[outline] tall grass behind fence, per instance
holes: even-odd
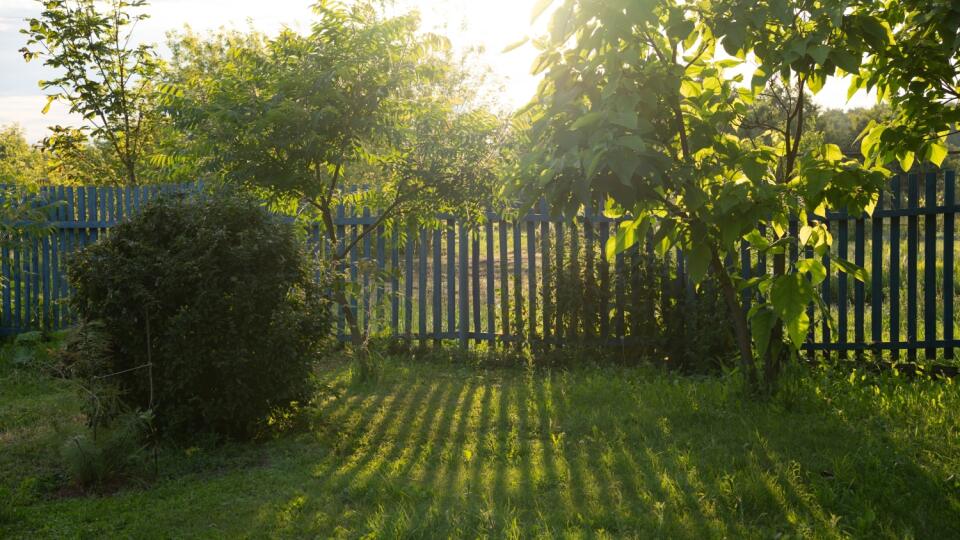
[[[675,249],[662,258],[655,257],[649,243],[638,245],[609,263],[603,255],[605,242],[615,232],[619,221],[588,211],[572,220],[550,216],[542,206],[515,221],[493,214],[481,225],[463,223],[451,216],[439,216],[440,227],[403,230],[375,230],[364,236],[342,267],[353,287],[352,304],[363,325],[375,334],[400,337],[419,342],[456,341],[463,345],[513,346],[523,344],[558,345],[576,341],[637,348],[649,352],[663,352],[656,330],[667,316],[691,321],[690,341],[715,328],[694,321],[697,310],[722,310],[723,306],[705,305],[711,291],[696,290],[686,279],[684,256]],[[957,210],[954,171],[894,176],[872,217],[830,212],[826,216],[835,243],[824,264],[839,256],[866,268],[871,278],[866,284],[836,271],[822,284],[822,292],[837,327],[832,331],[824,317],[815,317],[806,347],[810,351],[830,351],[843,356],[872,352],[895,358],[915,359],[921,349],[926,357],[953,358],[957,332],[954,316],[956,293],[955,223]],[[2,250],[0,265],[4,280],[0,332],[8,334],[36,328],[61,328],[75,321],[65,301],[69,294],[64,271],[65,255],[94,241],[162,191],[154,188],[60,187],[42,188],[41,198],[65,201],[57,207],[52,235]],[[376,217],[367,210],[340,208],[334,222],[341,245],[331,247],[316,224],[308,232],[308,243],[321,258],[376,224]],[[727,262],[746,278],[770,271],[772,260],[744,247],[739,257],[729,257]],[[341,313],[336,331],[341,339],[347,339],[348,331]]]

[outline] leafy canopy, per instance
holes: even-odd
[[[811,322],[805,306],[816,299],[817,284],[827,277],[819,258],[828,252],[832,238],[822,218],[827,207],[857,213],[872,210],[887,174],[884,158],[860,162],[846,157],[835,144],[801,145],[810,106],[805,92],[819,92],[827,77],[851,72],[863,78],[864,59],[882,57],[895,46],[889,22],[878,15],[875,3],[844,0],[723,0],[691,3],[673,0],[614,1],[566,0],[555,8],[547,35],[536,41],[542,51],[532,71],[545,74],[537,95],[524,114],[530,125],[530,151],[524,162],[522,190],[543,193],[558,208],[572,212],[584,205],[604,205],[609,215],[626,217],[606,250],[611,257],[650,235],[660,254],[675,246],[685,251],[691,278],[698,283],[711,267],[725,284],[727,303],[735,319],[743,312],[735,286],[737,272],[723,264],[726,256],[736,254],[742,238],[757,252],[771,254],[780,261],[774,272],[738,285],[753,290],[758,301],[747,320],[736,323],[743,366],[751,378],[753,353],[764,355],[774,330],[783,324],[793,348],[801,346]],[[742,130],[760,93],[777,97],[777,113],[767,127]],[[836,266],[862,280],[864,272],[839,259]],[[783,257],[790,248],[799,254],[798,262],[787,267]],[[747,59],[759,66],[747,81],[742,68]],[[790,232],[790,217],[799,218],[797,233]],[[927,154],[938,163],[936,151]]]

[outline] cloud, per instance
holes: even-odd
[[[0,96],[0,126],[11,124],[18,124],[24,129],[27,140],[32,143],[39,142],[48,132],[46,127],[57,124],[68,125],[72,124],[79,125],[79,118],[75,115],[71,115],[67,106],[63,103],[55,102],[45,116],[41,111],[47,99],[42,95],[22,96]]]

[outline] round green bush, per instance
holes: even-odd
[[[124,403],[132,408],[153,411],[155,425],[161,433],[182,439],[210,433],[230,438],[253,437],[272,414],[281,412],[306,397],[312,361],[331,328],[331,310],[316,279],[316,269],[293,225],[265,210],[256,200],[231,190],[212,194],[184,193],[160,197],[131,219],[113,228],[105,238],[79,252],[71,262],[67,274],[75,290],[71,304],[85,321],[100,321],[110,345],[105,360],[96,363],[100,375],[114,380]]]

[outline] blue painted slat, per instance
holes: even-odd
[[[372,328],[371,321],[372,316],[371,293],[370,273],[366,268],[362,274],[362,284],[361,295],[363,310],[363,318],[364,328],[369,330]],[[370,225],[365,225],[361,227],[355,227],[355,230],[359,229],[356,233],[364,235],[361,241],[363,251],[362,256],[365,265],[368,265],[372,257],[372,242],[371,235],[373,232]],[[369,208],[364,208],[363,213],[364,217],[370,217],[370,212]]]
[[[883,299],[883,277],[884,273],[882,255],[884,243],[883,238],[883,218],[875,217],[871,219],[871,269],[870,273],[871,283],[871,341],[878,343],[882,341],[883,317],[882,313]],[[885,202],[886,193],[881,193],[876,210],[883,210]]]
[[[390,278],[391,330],[393,336],[400,336],[399,318],[400,312],[399,306],[401,292],[399,286],[399,278],[400,274],[399,259],[399,236],[395,228],[391,237],[390,256],[390,270],[391,274]]]
[[[32,317],[28,317],[28,324],[34,329],[39,328],[42,321],[42,316],[40,300],[41,279],[40,262],[40,241],[35,238],[30,243],[31,249],[30,256],[31,254],[30,265],[31,263],[30,277],[32,292],[30,299],[31,312]]]
[[[494,285],[495,281],[494,260],[495,256],[494,249],[493,222],[489,220],[485,224],[485,239],[486,243],[485,252],[486,257],[485,264],[486,291],[487,317],[487,332],[489,335],[489,345],[492,349],[496,343],[496,331],[495,300]]]
[[[854,324],[855,342],[862,343],[865,341],[864,322],[865,284],[859,280],[854,280]],[[855,221],[855,233],[854,262],[859,268],[864,268],[865,258],[865,222],[863,218],[860,218]]]
[[[937,283],[936,274],[937,260],[936,248],[937,240],[937,222],[936,215],[926,215],[924,219],[924,331],[923,341],[932,341],[936,339],[937,311],[936,301]],[[924,206],[935,207],[937,203],[937,173],[930,172],[926,174]],[[932,360],[936,358],[936,348],[928,346],[925,350],[925,358]]]
[[[584,225],[584,243],[585,247],[584,270],[585,287],[587,290],[594,289],[596,283],[594,271],[594,262],[595,254],[594,243],[595,225],[593,221],[593,217],[587,208],[583,221]],[[597,319],[597,306],[593,303],[596,299],[596,295],[592,295],[591,300],[583,306],[583,314],[582,318],[585,338],[590,339],[594,337],[594,325]]]
[[[466,349],[468,342],[469,322],[468,272],[469,268],[468,251],[468,234],[464,225],[460,223],[459,230],[459,261],[458,265],[459,275],[459,338],[461,347]]]
[[[578,220],[575,218],[569,222],[570,252],[570,256],[569,260],[570,268],[569,275],[573,281],[579,287],[581,282],[580,267],[580,227],[578,227]],[[575,306],[570,306],[570,318],[565,333],[567,335],[574,339],[580,334],[578,326],[581,319],[580,315],[583,308],[582,304]]]
[[[952,342],[954,338],[954,290],[955,216],[955,212],[949,211],[944,214],[943,261],[944,274],[943,299],[943,339],[947,342]],[[955,188],[956,179],[954,171],[946,171],[944,185],[944,204],[951,207],[956,203]],[[946,347],[944,353],[945,359],[952,360],[954,356],[954,347]]]
[[[471,280],[472,314],[474,333],[474,343],[480,343],[481,327],[481,308],[480,301],[481,297],[480,284],[480,241],[479,232],[475,229],[470,233],[471,253],[471,263],[472,271]]]
[[[455,238],[456,222],[451,219],[446,221],[446,257],[447,279],[447,327],[449,332],[453,332],[457,329],[456,320],[457,299],[456,294],[457,287],[456,280],[456,257]]]
[[[549,342],[552,333],[551,328],[553,322],[553,317],[551,303],[551,292],[554,288],[551,283],[551,261],[550,222],[545,220],[540,223],[540,250],[541,272],[541,298],[543,302],[542,313],[542,335],[545,342]],[[541,214],[544,216],[549,216],[549,210],[545,201],[541,201]]]
[[[513,227],[513,272],[514,310],[515,315],[514,324],[514,335],[518,341],[522,339],[524,330],[522,313],[523,309],[523,301],[522,260],[523,262],[521,243],[521,226],[519,220],[514,222]]]
[[[65,198],[67,203],[64,209],[66,222],[71,222],[75,220],[78,207],[76,201],[74,188],[71,186],[67,186],[64,191]],[[65,247],[64,254],[72,254],[78,247],[79,244],[78,231],[75,229],[64,230]],[[69,308],[69,303],[65,307],[65,315],[67,322],[73,324],[76,320],[76,315]],[[63,295],[65,299],[73,292],[66,279],[65,281]]]
[[[557,301],[554,307],[555,316],[554,329],[554,334],[558,343],[562,343],[565,336],[563,314],[560,304],[560,285],[564,272],[565,250],[565,236],[564,223],[558,220],[555,224],[556,244],[555,250],[556,258],[554,274],[556,277],[552,288],[555,292],[557,297]]]
[[[375,278],[376,287],[375,288],[375,303],[377,314],[374,320],[376,329],[379,330],[384,315],[385,303],[384,305],[385,277],[385,266],[386,264],[384,231],[382,226],[379,226],[375,232],[376,256],[376,261],[378,274]]]
[[[442,256],[441,232],[438,228],[433,231],[433,289],[432,293],[433,305],[433,332],[435,340],[440,340],[443,331],[442,326],[443,313],[442,308],[442,279],[441,270],[443,265]]]
[[[821,341],[827,343],[831,343],[831,330],[830,321],[832,320],[831,305],[832,301],[831,280],[831,263],[830,254],[828,253],[823,256],[822,262],[825,268],[827,277],[822,284],[822,296],[827,313],[823,314],[822,321]],[[829,221],[825,221],[824,224],[829,232],[831,227]]]
[[[20,329],[24,328],[22,313],[23,309],[23,297],[26,286],[26,281],[22,266],[21,255],[23,251],[22,244],[22,238],[17,234],[15,238],[16,244],[13,250],[13,261],[12,282],[14,286],[14,315],[13,319],[15,328]]]
[[[751,258],[749,244],[745,241],[741,241],[740,246],[740,258],[741,276],[743,280],[750,280],[752,271]],[[741,301],[744,311],[749,311],[751,307],[752,296],[750,288],[744,288],[741,292]]]
[[[505,221],[501,220],[498,225],[499,241],[500,287],[500,302],[502,335],[505,339],[511,336],[510,315],[509,286],[510,277],[509,272],[508,245],[508,230],[509,224]]]
[[[615,287],[614,318],[614,327],[615,337],[622,339],[625,335],[625,291],[627,272],[624,253],[620,253],[615,256],[614,289]],[[614,235],[619,227],[619,221],[614,225]]]
[[[428,274],[427,265],[428,253],[427,249],[429,237],[427,229],[420,230],[418,257],[418,312],[417,316],[418,324],[418,336],[423,344],[427,336],[427,288]]]
[[[907,340],[914,343],[917,338],[917,280],[919,244],[918,233],[918,216],[908,216],[908,224],[907,283]],[[908,193],[908,207],[913,208],[918,206],[919,176],[914,174],[909,176]],[[908,356],[911,361],[915,361],[917,356],[915,348],[908,351]]]
[[[527,238],[527,262],[528,266],[527,270],[528,306],[528,324],[529,340],[532,342],[538,339],[537,324],[537,302],[538,298],[537,289],[537,281],[536,274],[537,270],[536,257],[536,225],[534,221],[526,220]]]
[[[124,189],[124,194],[123,198],[124,202],[124,217],[130,217],[133,213],[133,190],[131,186],[126,186]]]
[[[346,244],[346,228],[342,225],[338,225],[336,234],[337,242],[336,251],[339,258],[338,270],[341,275],[345,275],[348,263],[347,259],[344,255],[344,251]],[[346,323],[346,316],[344,306],[337,306],[337,331],[338,335],[344,335]],[[336,214],[337,218],[342,221],[345,215],[345,208],[343,204],[337,205]]]
[[[3,315],[2,328],[16,328],[12,318],[11,301],[11,290],[16,286],[16,282],[12,279],[10,265],[11,251],[5,244],[0,249],[0,257],[3,257],[0,261],[0,272],[2,272],[4,286],[2,291]]]
[[[900,338],[900,313],[901,309],[900,300],[900,269],[901,265],[900,252],[900,217],[894,214],[890,219],[890,251],[889,274],[890,281],[889,338],[890,342],[898,342]],[[901,181],[902,175],[897,175],[892,180],[891,206],[894,210],[901,208],[901,194],[902,190]],[[900,352],[892,349],[891,354],[893,360],[897,360]]]
[[[53,328],[51,322],[52,315],[51,310],[52,305],[51,298],[51,275],[52,269],[50,264],[51,250],[50,235],[44,235],[39,242],[40,246],[39,252],[40,260],[40,281],[41,287],[38,297],[39,304],[38,308],[37,315],[41,323],[39,327],[45,329],[49,330]]]
[[[413,329],[413,297],[414,265],[413,260],[414,250],[416,245],[417,231],[415,227],[411,225],[407,234],[407,239],[404,249],[405,262],[404,283],[404,330],[408,340],[412,339]]]
[[[842,344],[847,343],[848,339],[848,307],[847,288],[848,284],[847,273],[838,270],[838,289],[837,293],[838,297],[838,342]],[[848,225],[849,223],[847,219],[840,219],[838,225],[838,259],[848,260]],[[846,352],[840,354],[841,358],[846,358]]]
[[[363,247],[357,245],[357,240],[359,235],[358,226],[351,226],[349,230],[350,245],[355,246],[349,249],[349,278],[354,291],[350,296],[350,308],[358,324],[363,325],[363,314],[358,311],[361,304],[360,297],[363,293],[362,287],[359,274],[359,265],[360,251]],[[351,207],[350,210],[351,214],[355,212],[355,208]]]
[[[600,253],[597,260],[599,267],[600,295],[599,317],[600,325],[600,336],[605,341],[609,336],[609,311],[608,298],[610,290],[609,269],[609,264],[605,255],[605,248],[609,235],[609,224],[606,222],[599,223],[598,246]]]

